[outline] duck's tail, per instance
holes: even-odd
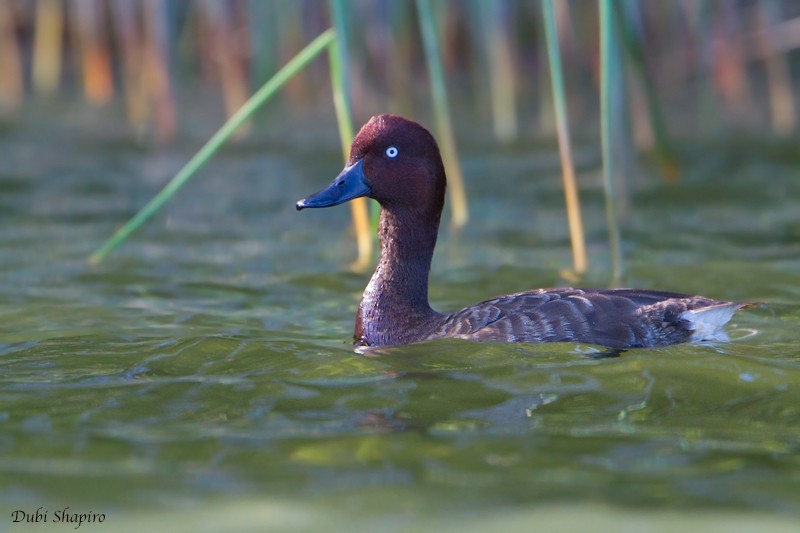
[[[681,314],[681,318],[687,321],[691,324],[692,333],[689,342],[707,342],[720,341],[722,342],[730,340],[724,329],[725,324],[729,322],[736,311],[749,305],[740,303],[729,302],[725,302],[699,308],[688,310]]]

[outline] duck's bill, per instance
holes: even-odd
[[[301,210],[305,208],[320,208],[338,205],[353,199],[367,195],[372,191],[366,182],[362,166],[363,159],[352,165],[345,167],[333,182],[325,189],[315,194],[309,196],[297,202],[296,209]]]

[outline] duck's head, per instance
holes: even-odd
[[[384,114],[373,117],[362,127],[352,143],[349,160],[341,172],[328,187],[297,202],[296,209],[330,207],[363,196],[375,199],[385,208],[392,210],[409,210],[413,212],[440,215],[443,206],[446,181],[445,171],[437,144],[430,132],[416,122],[394,115]]]

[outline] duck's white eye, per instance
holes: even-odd
[[[395,158],[398,154],[399,153],[398,149],[394,146],[391,146],[387,148],[385,152],[388,157],[391,158]]]

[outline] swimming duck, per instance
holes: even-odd
[[[443,314],[432,309],[428,300],[428,278],[445,197],[446,177],[438,146],[430,132],[416,122],[397,116],[385,114],[371,118],[354,139],[346,166],[327,188],[296,203],[297,209],[330,207],[364,196],[375,199],[381,207],[378,230],[382,252],[377,267],[363,294],[355,320],[354,341],[359,346],[379,346],[402,345],[430,339],[455,338],[477,341],[537,343],[546,342],[573,342],[599,345],[616,350],[691,342],[728,340],[722,327],[743,304],[677,293],[634,289],[587,289],[569,288],[539,289],[493,298],[451,314]]]

